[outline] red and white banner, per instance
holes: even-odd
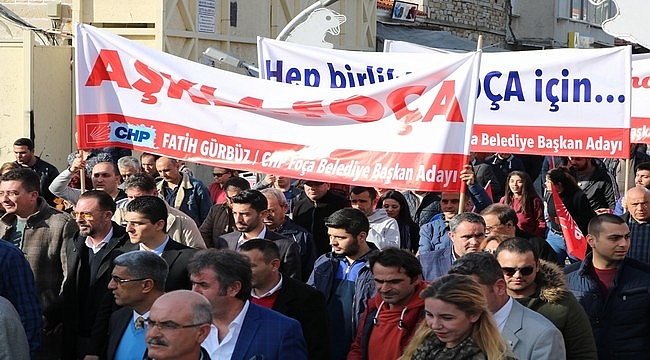
[[[553,200],[555,205],[558,222],[560,224],[567,248],[567,253],[573,257],[582,260],[585,258],[587,247],[587,241],[563,203],[555,187],[551,184]]]
[[[481,54],[471,53],[445,59],[416,74],[370,86],[342,89],[300,87],[253,78],[209,67],[151,49],[88,25],[78,24],[75,41],[78,145],[80,149],[120,146],[214,166],[222,166],[306,179],[391,188],[406,188],[432,191],[460,189],[459,172],[468,152],[476,85],[475,81]]]
[[[636,54],[632,56],[632,93],[631,116],[631,142],[650,144],[650,54]]]
[[[630,121],[631,55],[629,46],[606,49],[561,49],[518,52],[484,53],[482,57],[479,79],[480,83],[471,147],[473,151],[566,156],[609,157],[621,158],[629,157]],[[348,86],[358,86],[381,68],[384,81],[388,81],[388,74],[415,74],[448,57],[457,57],[458,53],[448,53],[415,45],[410,53],[387,53],[383,59],[379,53],[366,53],[309,47],[267,39],[258,39],[258,56],[262,78],[312,86],[345,87],[343,81],[337,81],[339,73],[348,80]],[[283,69],[293,69],[300,74],[320,74],[323,80],[318,85],[314,82],[299,82],[290,76],[274,77],[281,62]],[[387,49],[408,51],[408,45],[393,43]],[[403,58],[396,58],[394,54],[402,54]]]

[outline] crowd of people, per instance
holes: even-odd
[[[106,148],[69,156],[68,168],[60,170],[35,155],[33,141],[23,137],[12,144],[16,160],[0,167],[0,344],[0,359],[219,359],[412,360],[437,359],[641,359],[650,351],[650,156],[633,146],[634,183],[624,183],[624,162],[591,158],[520,156],[509,154],[473,154],[459,174],[467,193],[431,192],[337,184],[263,173],[253,185],[233,168],[213,167],[214,182],[207,185],[195,178],[181,160],[145,153],[136,158],[126,149]],[[585,255],[568,252],[551,189],[555,190],[589,246]]]

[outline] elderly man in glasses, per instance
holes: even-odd
[[[155,301],[151,309],[149,317],[146,322],[146,336],[147,352],[144,359],[165,360],[169,359],[180,360],[210,360],[211,358],[207,351],[201,347],[202,341],[209,335],[212,321],[212,311],[210,303],[203,295],[187,290],[177,290],[162,295]]]
[[[551,321],[562,333],[568,359],[597,359],[596,346],[589,320],[585,312],[567,286],[564,275],[557,265],[539,259],[536,250],[528,240],[514,237],[506,240],[500,244],[495,253],[504,275],[509,295],[523,305],[539,313]]]
[[[114,261],[114,266],[108,288],[112,293],[116,304],[122,308],[112,313],[109,323],[108,338],[108,345],[106,353],[106,359],[123,360],[143,357],[146,348],[144,322],[149,316],[150,309],[155,301],[164,294],[164,289],[168,272],[168,266],[165,260],[154,253],[146,251],[133,251],[118,256]]]

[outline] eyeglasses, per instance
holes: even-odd
[[[83,212],[71,211],[71,215],[75,220],[77,217],[81,217],[86,220],[93,220],[94,218],[93,214],[89,212]]]
[[[120,285],[126,283],[130,282],[147,280],[148,278],[127,279],[123,279],[117,276],[113,275],[112,277],[111,275],[111,280]]]
[[[191,328],[201,326],[210,323],[204,323],[185,325],[181,325],[176,323],[172,321],[163,321],[159,322],[148,319],[144,319],[145,328],[156,328],[161,331],[170,331],[187,328]]]
[[[489,233],[490,232],[499,228],[505,224],[496,224],[498,225],[490,226],[485,226],[485,231]]]
[[[497,249],[491,249],[485,248],[487,249],[483,249],[483,252],[491,254],[495,254],[496,250]]]
[[[216,177],[221,177],[229,173],[227,172],[223,172],[225,173],[213,173],[213,176]]]
[[[517,267],[503,267],[501,268],[505,275],[509,276],[513,276],[518,270],[520,274],[526,276],[527,276],[532,274],[534,270],[534,266],[526,266],[521,268]]]

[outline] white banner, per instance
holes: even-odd
[[[630,47],[619,47],[607,49],[563,49],[517,52],[483,53],[479,76],[480,84],[472,140],[472,151],[553,155],[562,155],[623,158],[629,156],[630,122]],[[271,77],[280,62],[283,68],[324,74],[321,78],[331,78],[332,82],[322,81],[320,86],[342,87],[343,82],[335,82],[337,71],[353,79],[363,79],[368,70],[382,68],[382,73],[399,74],[395,78],[408,73],[416,74],[449,57],[455,58],[460,54],[443,52],[414,45],[412,53],[366,53],[308,47],[266,39],[258,39],[258,53],[261,75],[265,79],[295,83],[290,77]],[[408,51],[408,43],[390,42],[387,49]]]
[[[472,53],[446,58],[422,72],[369,86],[340,89],[300,87],[266,81],[212,68],[151,49],[88,25],[78,24],[75,40],[78,142],[79,149],[120,146],[215,166],[222,166],[307,179],[392,188],[408,188],[426,190],[459,190],[461,182],[457,176],[467,154],[476,86],[471,84],[481,56]]]
[[[632,56],[632,90],[631,119],[631,141],[634,142],[650,144],[650,54],[639,54]]]

